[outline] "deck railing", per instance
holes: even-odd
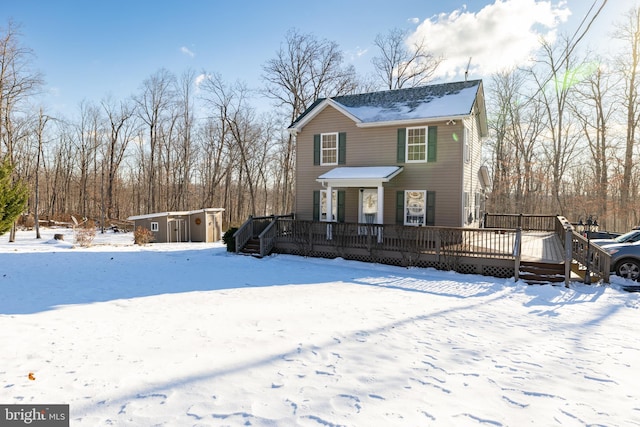
[[[556,224],[556,216],[554,215],[511,214],[495,214],[485,213],[484,218],[484,228],[496,228],[513,229],[520,228],[524,231],[554,231]]]
[[[249,217],[234,234],[236,253],[240,251],[247,243],[250,239],[259,238],[260,240],[260,255],[263,256],[267,255],[273,247],[273,240],[276,235],[269,231],[274,228],[276,221],[281,218],[288,218],[293,219],[294,215],[292,213],[287,215],[276,215],[257,217]]]
[[[605,251],[592,244],[588,247],[586,239],[576,232],[566,218],[546,215],[495,215],[485,216],[487,228],[430,227],[416,227],[400,225],[324,222],[296,220],[293,215],[274,216],[250,218],[235,234],[237,252],[252,238],[260,238],[260,256],[266,256],[271,252],[292,253],[304,256],[339,257],[406,266],[429,266],[463,272],[487,274],[499,277],[517,277],[521,257],[522,231],[519,227],[511,228],[494,227],[499,224],[522,225],[524,230],[535,231],[555,231],[565,248],[565,276],[568,282],[574,260],[583,265],[590,259],[590,271],[608,283],[609,277],[610,257]]]
[[[295,220],[291,218],[278,218],[275,225],[265,230],[265,235],[272,243],[274,252],[291,253],[308,256],[338,257],[406,266],[429,266],[466,272],[482,273],[487,267],[499,277],[513,277],[513,272],[518,230],[456,228],[452,227],[416,227],[399,225],[323,222]]]
[[[587,264],[591,275],[598,278],[602,278],[604,282],[608,283],[610,278],[611,255],[599,246],[587,241],[586,237],[574,231],[572,235],[572,249],[573,259],[586,267]]]

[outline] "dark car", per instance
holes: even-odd
[[[593,243],[603,247],[610,245],[625,243],[632,243],[640,241],[640,230],[633,230],[627,233],[626,233],[614,238],[602,239],[594,239],[590,241]]]
[[[603,249],[611,255],[611,270],[620,276],[637,281],[640,281],[640,240],[632,243],[624,243],[606,246]]]
[[[588,234],[589,239],[607,239],[612,240],[621,235],[621,233],[618,233],[606,231],[595,231],[591,232],[587,232]]]

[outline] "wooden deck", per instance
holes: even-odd
[[[552,263],[564,263],[564,249],[560,239],[555,232],[532,231],[528,231],[522,233],[522,241],[521,258],[525,261]]]
[[[579,266],[589,265],[591,274],[597,273],[606,283],[609,279],[610,255],[577,233],[564,217],[546,216],[540,218],[533,216],[535,223],[526,215],[517,215],[518,228],[411,227],[389,224],[331,223],[324,222],[296,220],[293,215],[250,218],[235,232],[236,251],[242,250],[250,239],[257,239],[260,243],[260,257],[275,252],[306,256],[332,258],[339,257],[361,261],[415,267],[429,267],[466,273],[490,275],[497,277],[518,277],[518,272],[533,274],[542,278],[563,278],[569,276],[574,264]],[[567,239],[567,247],[562,242],[560,235]],[[571,260],[571,265],[567,266],[564,259]],[[535,267],[535,272],[526,271]]]

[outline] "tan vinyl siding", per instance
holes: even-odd
[[[344,166],[384,166],[397,165],[405,169],[390,182],[385,184],[384,211],[384,222],[388,224],[395,223],[396,213],[396,191],[405,190],[428,190],[436,193],[436,202],[435,223],[440,226],[461,226],[464,222],[462,218],[463,202],[462,189],[463,169],[463,129],[462,120],[457,120],[455,124],[447,125],[447,121],[428,123],[438,127],[437,142],[437,161],[424,163],[397,163],[397,129],[401,127],[415,127],[421,124],[412,124],[408,126],[394,126],[358,128],[353,121],[329,105],[322,111],[297,134],[296,189],[296,214],[298,219],[311,221],[313,214],[313,191],[323,189],[315,178],[338,166],[313,166],[313,135],[328,132],[346,132],[346,161]],[[358,188],[346,188],[345,222],[356,222],[358,213]],[[454,131],[458,137],[457,143],[453,136]]]
[[[482,150],[481,139],[479,133],[479,124],[477,120],[472,117],[465,120],[466,125],[469,129],[470,161],[464,164],[464,177],[463,192],[469,192],[470,209],[474,216],[474,222],[466,225],[477,225],[478,218],[475,218],[475,194],[481,191],[481,187],[478,175],[482,162]],[[463,219],[466,224],[466,218]],[[476,112],[475,106],[473,111]]]
[[[190,241],[195,242],[207,242],[207,230],[208,226],[207,221],[207,215],[203,212],[190,215],[188,225],[190,233]]]
[[[153,238],[153,242],[166,242],[167,230],[167,220],[166,215],[162,217],[158,217],[138,219],[134,221],[134,228],[136,229],[139,227],[145,228],[151,231],[151,222],[158,222],[158,231],[152,231]]]

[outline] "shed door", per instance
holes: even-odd
[[[168,242],[184,242],[188,241],[187,236],[187,228],[185,220],[181,218],[177,218],[170,221],[168,225],[169,225],[169,237]]]
[[[212,214],[207,214],[206,217],[206,242],[213,242],[214,240],[214,230],[215,226],[214,215]]]

